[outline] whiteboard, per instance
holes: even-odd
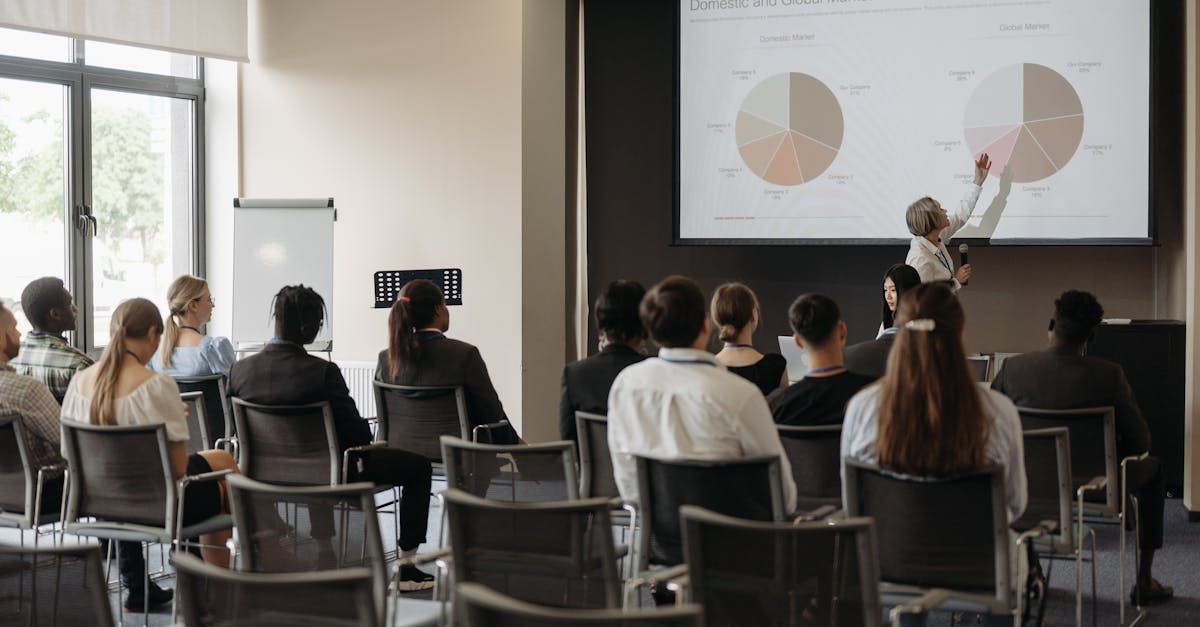
[[[324,326],[309,350],[332,350],[332,325],[327,306],[333,292],[334,226],[337,214],[332,198],[310,199],[258,199],[234,198],[234,271],[232,340],[239,350],[254,350],[275,336],[271,308],[275,294],[286,285],[303,284],[313,288],[326,300],[327,310]]]

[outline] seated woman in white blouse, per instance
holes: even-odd
[[[982,184],[986,179],[992,163],[987,154],[982,154],[976,162],[973,183],[965,196],[960,202],[958,211],[950,216],[937,200],[927,196],[912,203],[906,210],[906,220],[909,231],[913,236],[905,263],[916,269],[923,282],[952,281],[955,290],[960,289],[971,278],[971,268],[969,264],[955,270],[953,261],[945,243],[967,223],[979,199]]]
[[[227,338],[206,336],[201,329],[211,320],[214,304],[206,280],[183,274],[171,284],[168,290],[169,315],[166,321],[160,351],[154,356],[150,366],[153,370],[173,376],[200,376],[216,374],[228,374],[236,355],[231,343]]]
[[[1003,394],[978,386],[971,375],[962,342],[965,315],[959,301],[947,285],[937,283],[919,285],[902,295],[896,318],[897,333],[885,373],[878,383],[861,391],[848,402],[841,441],[841,455],[913,476],[949,476],[977,471],[987,465],[1003,466],[1010,522],[1020,517],[1026,507],[1027,491],[1021,424],[1014,404]]]
[[[210,450],[188,455],[185,448],[189,436],[184,407],[175,381],[165,374],[156,374],[145,368],[159,345],[163,322],[156,306],[149,300],[136,298],[124,302],[114,310],[111,322],[111,340],[97,363],[83,370],[72,379],[62,405],[62,420],[99,425],[119,426],[165,424],[172,469],[175,478],[218,470],[238,471],[235,460],[226,451]],[[183,522],[186,526],[229,511],[224,484],[222,480],[217,482],[198,482],[189,486],[185,495]],[[228,553],[222,548],[201,548],[205,561],[224,567],[228,567]],[[208,547],[223,547],[232,533],[226,530],[202,535],[201,542]]]

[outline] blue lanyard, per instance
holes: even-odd
[[[694,360],[687,360],[673,359],[662,357],[659,358],[668,363],[683,364],[699,364],[711,366],[717,366],[713,362],[698,359]]]
[[[725,342],[723,346],[726,348],[755,348],[750,344],[745,344]]]
[[[941,264],[953,275],[953,270],[948,262],[943,255],[939,247],[939,249],[935,255]]]

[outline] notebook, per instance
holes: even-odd
[[[803,378],[809,369],[803,349],[797,345],[793,337],[789,335],[787,336],[778,336],[780,351],[787,363],[787,374],[789,383],[793,383]]]

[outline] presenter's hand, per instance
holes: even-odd
[[[967,264],[958,268],[955,274],[955,278],[960,284],[964,285],[968,284],[972,274],[971,264]]]
[[[991,162],[989,156],[984,152],[974,163],[975,168],[974,179],[974,183],[977,185],[981,185],[986,179],[991,166]]]

